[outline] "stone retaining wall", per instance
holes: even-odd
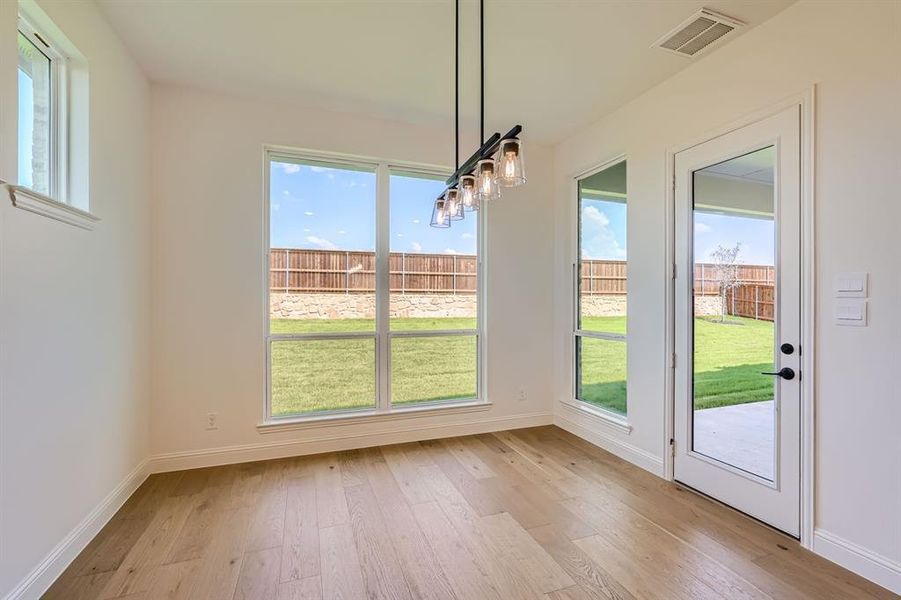
[[[306,293],[302,294],[292,293],[272,292],[270,296],[270,313],[274,318],[307,319],[375,318],[375,295],[362,293]],[[403,318],[475,317],[477,308],[475,294],[450,294],[444,293],[422,294],[395,294],[391,294],[390,303],[391,316]],[[626,297],[621,295],[587,295],[582,297],[582,315],[591,317],[622,316],[626,314]],[[721,308],[721,299],[717,296],[700,296],[695,298],[696,315],[719,315]]]
[[[375,318],[375,294],[355,293],[350,294],[338,293],[306,293],[302,294],[271,292],[270,297],[270,313],[274,318],[303,319]],[[476,313],[476,294],[392,294],[390,300],[391,316],[403,318],[425,318],[474,317]]]
[[[625,295],[583,295],[581,302],[582,316],[592,317],[625,316],[627,308],[627,301]],[[721,298],[717,296],[697,296],[695,300],[695,314],[699,316],[719,315],[721,310]]]

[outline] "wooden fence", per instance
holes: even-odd
[[[292,293],[373,293],[375,289],[375,254],[371,252],[293,249],[277,248],[270,251],[270,286],[272,291]],[[461,255],[406,253],[391,253],[389,259],[390,287],[394,293],[475,293],[477,278],[477,261],[474,255]],[[775,267],[762,265],[741,265],[738,273],[739,285],[727,293],[726,301],[729,314],[765,320],[773,320]],[[581,293],[588,295],[626,295],[627,265],[625,261],[599,260],[583,260],[581,264]],[[698,263],[695,267],[695,294],[707,296],[719,296],[719,287],[714,278],[714,265]]]
[[[295,293],[306,292],[373,293],[375,289],[375,254],[371,252],[291,249],[278,248],[270,250],[270,287],[272,291]],[[404,253],[391,253],[389,259],[390,287],[392,292],[403,293],[472,293],[476,292],[477,272],[476,256],[470,255]]]

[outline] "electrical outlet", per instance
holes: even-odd
[[[524,401],[527,399],[527,395],[525,389],[520,387],[518,397],[519,402],[520,401]]]
[[[209,412],[207,415],[206,430],[214,430],[218,429],[218,412]]]

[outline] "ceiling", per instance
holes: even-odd
[[[747,180],[770,185],[774,185],[774,169],[775,151],[774,146],[770,146],[705,168],[700,172],[735,179]]]
[[[225,1],[96,0],[152,81],[419,123],[453,126],[453,3],[449,0],[283,0]],[[489,131],[522,123],[531,138],[547,143],[557,142],[691,64],[692,60],[649,47],[657,40],[705,5],[749,24],[732,36],[737,37],[791,4],[793,0],[602,0],[568,1],[486,0],[486,118]],[[464,123],[474,124],[478,114],[478,4],[473,0],[463,0],[461,34],[462,108]]]

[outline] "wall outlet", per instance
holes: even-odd
[[[206,429],[209,430],[214,430],[218,429],[218,412],[210,412],[207,414]]]
[[[519,401],[523,401],[527,400],[527,396],[526,392],[524,388],[520,388],[519,391],[518,395],[518,399]]]

